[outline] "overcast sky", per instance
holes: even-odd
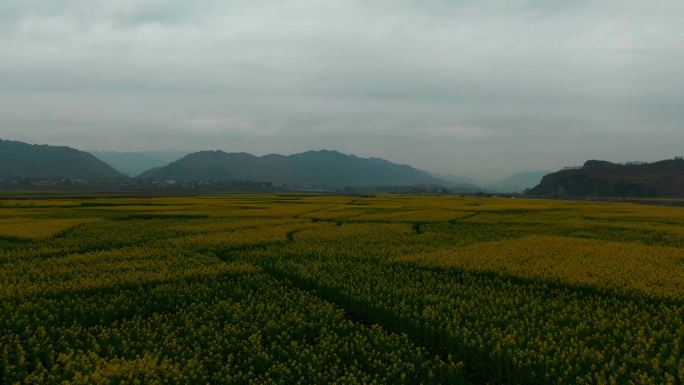
[[[525,170],[551,170],[593,159],[652,161],[684,154],[684,1],[602,0],[555,1],[301,0],[198,1],[194,0],[0,0],[0,138],[105,150],[219,149],[257,153],[287,153],[326,148],[364,156],[377,156],[436,172],[494,178]]]

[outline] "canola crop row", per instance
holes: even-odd
[[[310,295],[283,285],[253,267],[226,264],[220,271],[179,277],[164,281],[144,281],[132,286],[114,282],[111,286],[83,287],[78,289],[4,301],[0,310],[0,384],[96,384],[129,383],[162,384],[436,384],[466,384],[456,363],[432,358],[401,335],[387,333],[378,327],[366,327],[345,319],[342,311]]]
[[[273,258],[266,268],[275,275],[293,282],[302,288],[314,290],[323,298],[338,304],[363,317],[398,331],[406,332],[416,341],[434,351],[455,355],[472,372],[496,383],[519,384],[677,384],[684,382],[684,305],[647,299],[627,298],[551,284],[541,281],[520,281],[512,277],[463,271],[424,269],[409,265],[392,265],[370,260],[299,258]]]
[[[414,263],[431,267],[455,268],[476,271],[501,273],[520,277],[557,281],[580,286],[591,286],[621,292],[627,292],[674,300],[684,300],[684,255],[681,248],[632,244],[621,242],[553,236],[530,236],[520,238],[487,242],[481,242],[462,247],[446,248],[431,252],[420,254],[405,255],[392,259],[398,263]]]

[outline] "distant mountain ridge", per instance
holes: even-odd
[[[45,178],[49,179],[56,178],[79,179],[113,179],[126,178],[126,176],[117,171],[109,165],[90,154],[70,147],[60,146],[38,145],[0,139],[0,179],[27,178]]]
[[[432,173],[431,171],[430,175],[434,177],[442,180],[450,184],[449,186],[466,191],[470,191],[474,192],[483,190],[477,183],[474,178],[461,176],[456,176],[448,174]]]
[[[189,153],[189,151],[154,151],[132,152],[108,151],[99,151],[95,150],[89,152],[113,167],[117,170],[129,176],[134,177],[152,168],[161,167],[171,162],[176,160]]]
[[[684,159],[676,158],[652,163],[635,163],[619,164],[598,160],[589,160],[582,167],[565,169],[545,176],[539,184],[528,192],[534,195],[560,197],[564,196],[583,197],[684,197]]]
[[[550,173],[549,171],[521,171],[498,181],[490,188],[493,190],[499,192],[508,192],[512,193],[515,192],[519,193],[523,192],[527,189],[533,188],[539,184],[544,176]]]
[[[144,179],[205,180],[242,180],[263,181],[298,186],[327,186],[331,187],[434,184],[448,185],[448,182],[407,165],[396,164],[380,158],[363,158],[329,150],[311,151],[290,155],[273,154],[262,156],[257,156],[246,153],[229,153],[219,150],[195,152],[165,166],[148,170],[139,176]]]
[[[218,150],[195,152],[162,166],[150,168],[138,177],[145,183],[158,180],[229,181],[268,182],[295,187],[333,187],[412,186],[423,185],[450,187],[450,191],[471,192],[481,190],[457,177],[443,178],[412,167],[378,158],[364,158],[329,150],[311,151],[290,155],[273,154],[261,156],[244,153],[230,153]],[[684,197],[684,159],[677,158],[651,163],[635,163],[619,164],[597,160],[590,160],[580,167],[569,168],[545,175],[539,184],[529,190],[529,194],[550,197]],[[0,139],[0,180],[33,179],[133,180],[91,154],[71,147],[29,144],[23,142]],[[509,186],[523,187],[525,183],[531,183],[546,172],[522,172],[500,182],[502,187],[490,191],[502,191]],[[136,167],[150,160],[160,165],[161,159],[151,160],[142,153],[110,153],[106,156],[121,156],[121,162],[132,161]]]

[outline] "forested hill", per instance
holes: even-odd
[[[127,178],[107,164],[88,153],[68,147],[44,145],[35,145],[17,141],[0,140],[0,179],[29,178],[55,178],[78,179],[110,179]]]
[[[531,195],[560,197],[564,196],[579,197],[684,197],[684,159],[678,158],[650,163],[637,163],[617,164],[606,161],[594,160],[587,161],[582,167],[565,169],[545,176],[539,185],[530,190]]]
[[[363,158],[334,151],[323,150],[305,152],[288,156],[275,154],[263,156],[257,156],[246,153],[229,153],[221,151],[203,151],[190,154],[164,167],[151,169],[139,176],[145,179],[212,180],[247,180],[280,183],[296,186],[370,186],[393,185],[439,184],[448,185],[448,182],[407,165],[396,164],[379,158]]]

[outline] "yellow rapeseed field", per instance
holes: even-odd
[[[501,273],[527,278],[555,280],[571,284],[590,286],[628,292],[632,291],[653,296],[675,299],[684,299],[684,254],[682,248],[646,245],[632,243],[542,235],[543,236],[530,236],[508,240],[485,242],[427,253],[394,258],[392,262],[408,262],[424,264],[429,266]]]
[[[0,198],[0,384],[471,384],[684,384],[684,207],[598,202],[514,199],[487,197],[381,195],[377,196],[287,195],[255,195],[180,197],[45,196]]]

